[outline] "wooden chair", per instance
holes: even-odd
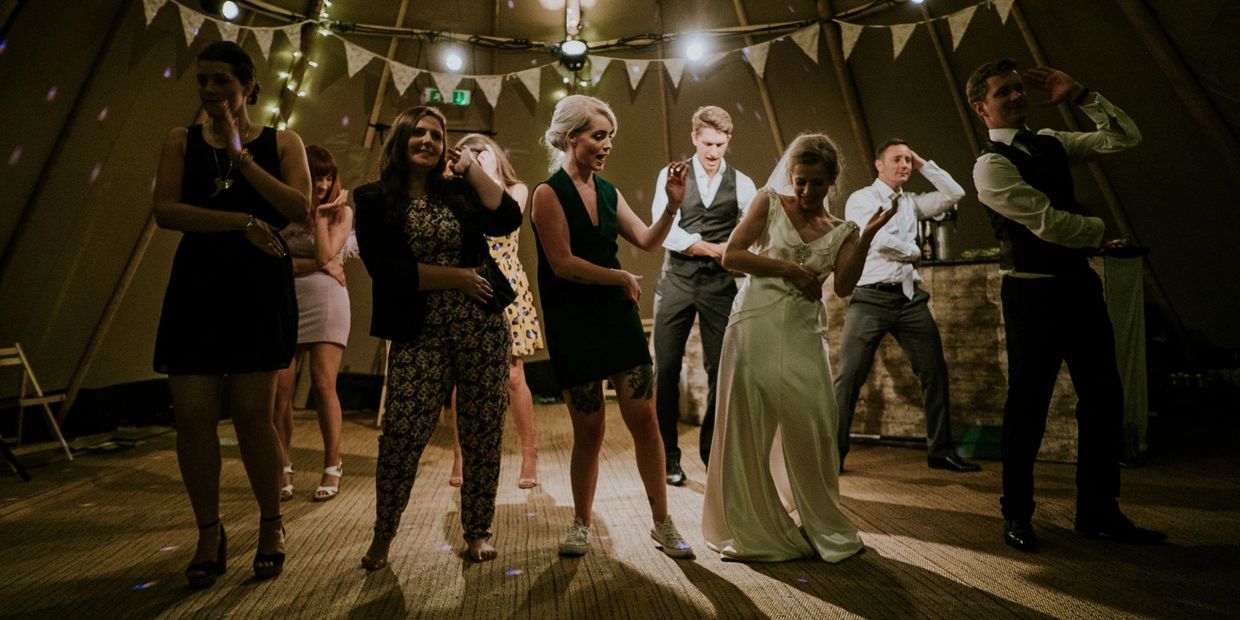
[[[0,347],[0,367],[20,366],[22,373],[18,396],[0,400],[0,410],[16,405],[18,412],[18,422],[16,444],[21,445],[24,427],[24,414],[27,407],[41,406],[45,414],[49,426],[60,443],[70,461],[75,460],[49,404],[65,401],[65,394],[45,394],[42,389],[19,342],[10,347]],[[4,455],[19,474],[28,479],[18,462],[5,445]]]

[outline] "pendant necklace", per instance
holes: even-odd
[[[216,149],[211,148],[213,158],[217,172],[217,177],[213,180],[214,186],[214,190],[208,197],[215,198],[233,186],[233,180],[231,176],[233,169],[233,163],[231,158],[226,172],[221,172],[218,156]]]

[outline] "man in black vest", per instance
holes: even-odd
[[[691,138],[697,152],[691,160],[693,172],[686,186],[684,198],[663,246],[668,250],[656,295],[654,333],[657,412],[666,455],[667,483],[676,486],[684,485],[686,478],[681,466],[677,424],[680,417],[680,378],[685,345],[696,315],[699,321],[705,371],[708,377],[708,395],[705,416],[700,430],[699,451],[703,463],[708,462],[715,418],[716,382],[722,342],[736,288],[734,278],[721,264],[724,247],[729,236],[756,195],[756,187],[750,178],[725,163],[724,159],[734,126],[728,112],[714,106],[703,106],[693,114]],[[658,220],[668,201],[663,189],[667,172],[666,167],[658,173],[651,217]]]
[[[1042,441],[1049,405],[1061,363],[1066,361],[1077,394],[1078,450],[1075,531],[1090,537],[1101,536],[1132,543],[1154,543],[1166,539],[1163,533],[1137,527],[1121,513],[1118,503],[1122,436],[1123,396],[1116,363],[1114,337],[1098,277],[1089,266],[1086,255],[1103,247],[1104,223],[1076,201],[1070,165],[1136,146],[1142,138],[1137,128],[1123,112],[1058,69],[1039,67],[1018,75],[1014,61],[1006,59],[982,65],[971,74],[966,87],[970,105],[989,128],[989,139],[975,165],[974,176],[980,202],[987,207],[1000,246],[1001,292],[1009,370],[1002,436],[1004,542],[1015,548],[1030,552],[1037,547],[1030,520],[1034,511],[1032,467]],[[1025,125],[1026,83],[1049,94],[1049,104],[1074,103],[1096,124],[1096,132],[1068,132],[1045,129],[1033,134]]]

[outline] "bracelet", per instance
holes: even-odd
[[[1081,92],[1073,100],[1075,104],[1079,106],[1084,104],[1085,100],[1092,91],[1087,87],[1082,87]]]
[[[232,158],[232,163],[238,170],[245,165],[252,162],[254,158],[253,154],[247,149],[243,148],[236,156]]]
[[[256,225],[256,219],[253,214],[249,214],[246,224],[242,227],[243,233],[248,233],[252,226]]]

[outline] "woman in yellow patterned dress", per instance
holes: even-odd
[[[532,395],[525,381],[523,358],[544,347],[541,331],[527,277],[518,257],[518,230],[501,237],[488,237],[490,253],[517,294],[516,300],[505,309],[512,336],[513,346],[509,369],[509,383],[510,411],[522,446],[522,462],[518,483],[518,488],[527,489],[537,485],[537,456]],[[459,140],[455,147],[459,149],[469,148],[484,171],[503,186],[505,190],[524,211],[529,193],[528,187],[516,177],[514,169],[500,146],[490,137],[480,134],[469,134]],[[462,479],[462,456],[458,437],[450,484],[460,486]],[[452,423],[455,431],[455,415],[453,406]]]

